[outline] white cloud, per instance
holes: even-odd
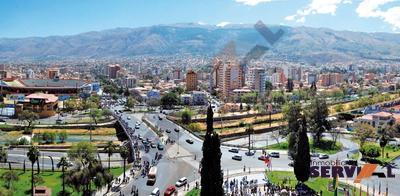
[[[255,6],[260,3],[272,2],[271,1],[273,0],[235,0],[236,2],[241,3],[245,5],[251,6]]]
[[[224,21],[225,22],[221,22],[215,26],[219,27],[223,27],[232,23],[228,22]]]
[[[379,18],[381,19],[392,26],[394,31],[400,30],[400,6],[388,8],[386,11],[381,10],[380,8],[381,6],[391,2],[394,2],[396,0],[363,0],[358,6],[356,10],[357,13],[359,17],[370,18]]]
[[[306,16],[310,15],[321,14],[328,14],[335,15],[337,8],[340,4],[350,4],[353,2],[350,0],[312,0],[310,4],[309,4],[304,8],[299,10],[298,9],[296,14],[285,17],[285,20],[292,21],[294,21],[304,23],[306,18]]]

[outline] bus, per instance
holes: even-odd
[[[151,186],[155,184],[156,180],[157,168],[158,167],[152,166],[149,171],[148,176],[147,174],[148,179],[147,181],[147,185]]]

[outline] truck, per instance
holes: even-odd
[[[149,169],[148,176],[147,174],[148,179],[146,184],[150,186],[154,185],[156,181],[157,167],[153,166]]]

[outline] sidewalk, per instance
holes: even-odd
[[[130,170],[133,168],[130,168],[125,172],[126,178],[130,178],[129,179],[126,183],[117,183],[116,180],[119,179],[123,179],[123,173],[115,179],[113,181],[109,192],[107,194],[107,186],[102,187],[100,190],[96,191],[95,196],[105,196],[103,195],[109,196],[118,194],[120,189],[121,190],[124,189],[133,179],[137,179],[141,172],[140,171],[142,170],[133,170],[135,171],[135,175],[133,177],[130,173]],[[119,189],[117,192],[113,192],[112,189],[112,187],[119,187]]]

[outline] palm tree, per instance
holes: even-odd
[[[40,157],[40,153],[37,147],[32,145],[29,149],[29,152],[28,150],[27,155],[30,161],[31,161],[31,164],[32,168],[31,166],[32,171],[31,176],[31,195],[33,196],[34,194],[34,164],[36,160],[37,162],[39,155]]]
[[[65,193],[65,171],[69,165],[69,162],[68,162],[66,157],[62,156],[60,160],[57,165],[57,168],[60,168],[61,166],[62,174],[62,195],[65,195],[66,191]]]
[[[254,129],[252,125],[250,124],[249,124],[246,129],[246,131],[248,135],[248,142],[249,140],[248,145],[248,152],[250,155],[250,150],[251,146],[250,148],[251,138],[251,134],[255,133],[254,132]]]
[[[125,146],[121,146],[119,150],[121,157],[122,159],[123,157],[123,172],[124,170],[123,177],[123,181],[125,180],[125,176],[126,164],[126,159],[127,159],[129,155],[129,151],[127,147]]]
[[[3,182],[7,182],[7,186],[6,184],[7,189],[10,189],[12,185],[13,180],[14,181],[18,181],[18,175],[13,171],[8,171],[4,172],[1,176],[1,179],[5,181]]]
[[[113,154],[117,147],[117,145],[113,144],[113,142],[112,141],[108,141],[105,147],[104,148],[105,152],[107,152],[108,156],[108,168],[110,171],[110,158]]]

